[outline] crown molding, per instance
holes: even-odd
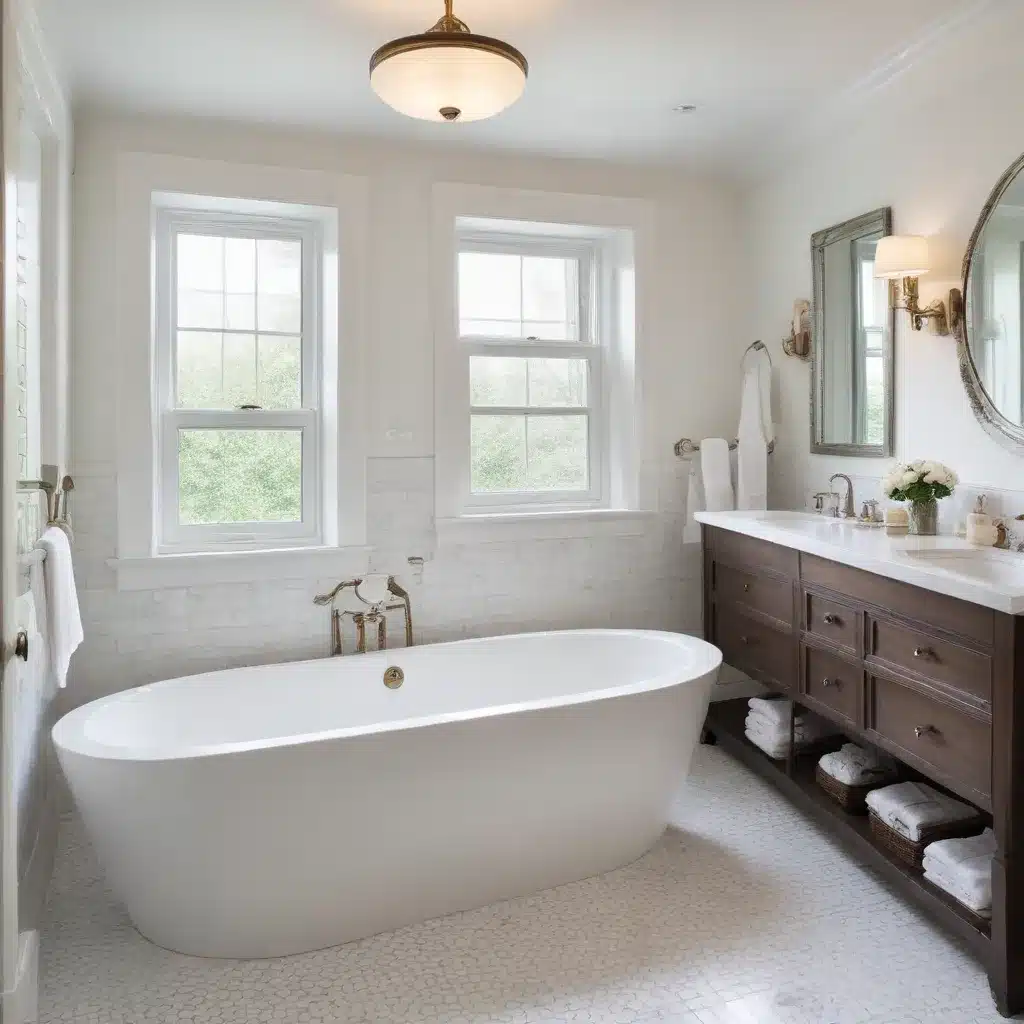
[[[892,100],[913,74],[924,73],[931,67],[948,79],[956,79],[957,65],[948,59],[950,47],[970,34],[985,30],[1011,15],[1020,13],[1020,0],[973,0],[958,11],[926,24],[916,39],[892,52],[874,67],[847,87],[805,110],[802,115],[759,134],[735,163],[747,185],[770,177],[806,154],[808,146],[836,136],[850,125],[863,119],[883,104]]]

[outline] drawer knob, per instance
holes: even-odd
[[[915,736],[919,739],[928,735],[938,735],[940,731],[931,725],[925,725],[923,726],[916,726],[914,730]]]
[[[750,640],[746,635],[742,635],[739,637],[741,644],[746,645],[750,645]]]
[[[824,616],[824,623],[827,625],[836,625],[840,624],[840,620],[835,614],[829,613]]]
[[[841,679],[832,679],[827,677],[822,680],[822,685],[827,688],[835,687],[837,688],[841,687],[842,683]]]
[[[927,647],[914,647],[913,656],[920,659],[930,658],[934,657],[934,653],[932,649]]]
[[[743,590],[746,594],[747,593],[749,592],[751,588],[749,583],[745,583],[744,585],[743,583]]]

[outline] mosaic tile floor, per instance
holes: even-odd
[[[334,949],[273,961],[210,961],[173,954],[152,946],[133,930],[123,910],[106,893],[93,856],[75,820],[66,822],[43,942],[41,1022],[72,1024],[232,1024],[356,1024],[444,1022],[448,1024],[856,1024],[993,1024],[998,1021],[981,968],[756,778],[717,749],[700,748],[690,782],[679,798],[672,829],[642,861],[607,875]]]

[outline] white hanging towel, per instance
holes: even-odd
[[[683,531],[683,540],[684,544],[701,543],[701,530],[700,525],[694,518],[694,513],[705,509],[705,502],[702,475],[700,465],[696,457],[692,457],[688,461],[687,491],[685,511],[685,523]]]
[[[45,552],[44,567],[47,621],[51,664],[59,686],[65,687],[71,657],[84,638],[73,568],[71,552],[67,535],[60,528],[50,527],[38,542]]]
[[[738,431],[738,483],[737,508],[744,510],[767,509],[767,480],[768,441],[765,435],[761,381],[762,376],[757,366],[753,366],[744,374],[740,420]]]
[[[701,468],[705,507],[708,512],[729,511],[736,509],[735,497],[732,483],[731,468],[728,442],[722,438],[704,438],[700,444]]]

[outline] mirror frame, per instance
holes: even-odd
[[[866,233],[875,225],[880,225],[886,236],[892,234],[892,207],[883,207],[812,234],[811,242],[813,289],[813,336],[811,348],[811,378],[810,397],[811,441],[810,450],[812,454],[873,458],[889,458],[894,454],[895,356],[895,311],[890,307],[888,311],[887,335],[884,345],[884,361],[885,407],[883,415],[884,434],[882,444],[837,443],[824,441],[821,411],[824,403],[824,383],[821,372],[822,359],[819,353],[823,342],[824,320],[824,251],[826,246],[842,240],[855,238]]]
[[[1024,426],[1008,419],[995,405],[984,388],[970,349],[967,304],[970,294],[972,264],[982,235],[991,216],[1009,187],[1024,170],[1024,155],[1013,163],[999,180],[985,204],[972,234],[963,260],[962,271],[964,314],[957,332],[957,350],[960,374],[974,416],[988,435],[999,444],[1020,456],[1024,456]]]

